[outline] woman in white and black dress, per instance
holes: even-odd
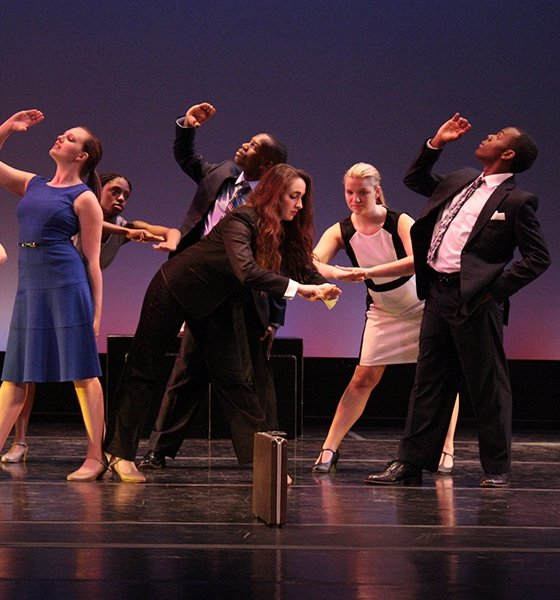
[[[362,414],[372,391],[381,379],[387,365],[417,362],[419,332],[424,303],[417,298],[410,229],[414,221],[408,214],[389,209],[385,203],[379,171],[372,164],[358,163],[348,169],[344,177],[344,191],[346,203],[351,213],[344,221],[335,224],[325,231],[314,251],[316,267],[325,277],[349,281],[365,281],[367,288],[367,309],[359,361],[352,378],[340,400],[332,423],[319,455],[313,467],[313,472],[326,473],[335,471],[339,456],[338,448],[346,434]],[[335,267],[328,264],[340,250],[345,250],[354,266],[350,268]]]

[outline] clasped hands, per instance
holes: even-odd
[[[145,229],[131,229],[126,233],[126,237],[132,241],[140,243],[147,243],[154,242],[152,248],[157,251],[170,252],[174,252],[177,248],[178,241],[180,238],[180,233],[176,230],[170,229],[169,231],[177,231],[177,236],[171,236],[168,232],[167,237],[162,235],[156,235]]]
[[[165,240],[164,236],[155,235],[147,230],[143,229],[130,229],[126,234],[126,236],[129,240],[141,243],[157,242],[161,242]]]
[[[357,282],[362,282],[366,279],[374,276],[368,272],[371,270],[360,267],[354,267],[335,265],[331,276],[338,280],[352,283]]]

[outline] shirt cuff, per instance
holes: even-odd
[[[298,282],[290,279],[286,290],[283,297],[285,299],[293,299],[297,293],[298,287],[299,286]]]
[[[181,127],[182,128],[191,128],[187,125],[185,125],[185,118],[184,116],[179,118],[176,121],[177,126]]]

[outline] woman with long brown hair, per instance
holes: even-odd
[[[313,229],[313,193],[311,179],[307,174],[289,165],[280,164],[267,171],[249,197],[249,202],[221,220],[203,240],[176,255],[162,266],[148,287],[137,329],[116,394],[116,419],[108,425],[105,448],[111,457],[110,466],[116,477],[125,482],[140,483],[145,481],[144,475],[138,471],[134,462],[143,424],[153,404],[159,402],[157,375],[170,345],[185,321],[203,355],[212,381],[214,361],[228,361],[228,371],[235,373],[243,371],[232,329],[236,325],[224,300],[244,286],[278,297],[291,299],[297,294],[309,300],[332,300],[338,297],[340,290],[327,282],[314,268],[312,257]],[[230,406],[229,419],[250,413],[259,403],[250,379],[232,378],[228,401]],[[221,344],[219,349],[207,342],[216,335],[208,335],[209,326],[220,328]],[[257,416],[252,420],[254,431],[258,431],[262,418]]]

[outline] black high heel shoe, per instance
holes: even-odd
[[[454,464],[454,455],[444,451],[442,451],[440,462],[438,466],[437,473],[442,474],[451,474],[453,470]]]
[[[334,473],[336,470],[339,457],[339,452],[328,448],[322,448],[317,461],[313,466],[312,471],[316,473]],[[331,459],[325,462],[321,462],[321,458],[326,451],[331,453]]]

